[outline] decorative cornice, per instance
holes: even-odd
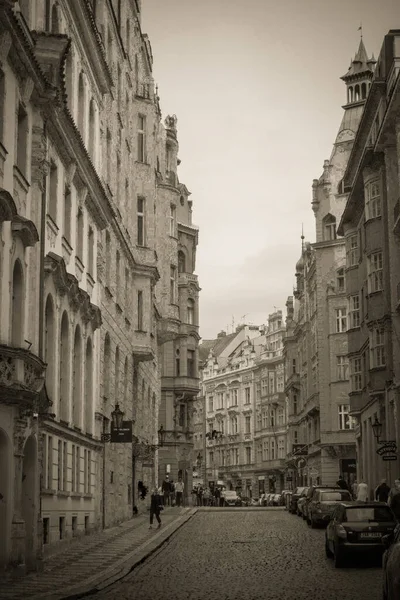
[[[39,240],[39,235],[35,225],[32,221],[23,217],[17,214],[12,220],[12,230],[13,234],[19,237],[22,241],[25,247],[34,246]]]

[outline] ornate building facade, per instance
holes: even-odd
[[[151,486],[158,484],[158,451],[163,452],[163,461],[184,470],[183,461],[191,462],[191,399],[197,394],[198,284],[194,271],[198,230],[192,223],[192,202],[187,188],[178,181],[176,117],[168,117],[162,124],[160,106],[152,75],[152,52],[149,40],[141,30],[141,7],[139,1],[100,3],[77,1],[0,3],[0,205],[2,313],[11,317],[1,324],[0,397],[1,493],[7,502],[0,503],[0,526],[6,533],[0,556],[1,566],[18,565],[38,569],[43,548],[65,543],[72,538],[129,519],[138,500],[138,482]],[[133,443],[110,443],[111,417],[117,406],[123,413],[123,420],[133,424]],[[159,422],[171,433],[161,451],[158,437]],[[177,339],[182,356],[180,373],[175,359]],[[177,398],[186,409],[177,409]]]
[[[367,482],[371,494],[382,476],[391,484],[398,475],[398,451],[391,452],[392,460],[385,460],[375,451],[383,440],[395,442],[398,449],[400,441],[399,395],[400,371],[400,327],[399,304],[400,298],[399,227],[399,187],[400,125],[398,114],[400,99],[400,30],[391,30],[385,37],[377,63],[360,125],[341,185],[346,198],[346,205],[338,230],[339,234],[345,236],[346,250],[346,286],[353,317],[353,325],[348,331],[348,352],[350,368],[350,413],[356,419],[357,457],[357,477]],[[372,427],[377,421],[381,428],[380,437],[376,440]]]
[[[296,267],[297,284],[294,305],[292,299],[288,300],[287,327],[285,347],[287,379],[286,388],[289,400],[290,424],[290,439],[292,444],[304,444],[308,451],[299,458],[291,460],[290,465],[302,483],[317,481],[326,484],[334,484],[341,473],[351,483],[356,478],[354,422],[350,415],[349,386],[349,373],[347,353],[347,330],[357,326],[357,305],[352,306],[346,290],[345,278],[346,251],[344,238],[338,236],[337,227],[345,206],[346,198],[341,182],[356,137],[373,76],[375,61],[368,58],[362,38],[357,53],[346,74],[342,78],[346,85],[347,97],[342,120],[330,159],[325,161],[322,177],[313,181],[312,207],[316,218],[316,243],[303,246],[301,257]]]

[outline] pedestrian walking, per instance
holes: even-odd
[[[351,487],[351,491],[352,493],[353,499],[355,499],[357,498],[357,494],[358,486],[357,480],[354,480],[354,481]]]
[[[181,477],[179,477],[177,483],[176,481],[175,485],[176,503],[178,507],[183,506],[183,500],[184,484]]]
[[[394,483],[394,489],[391,490],[388,500],[389,505],[395,515],[397,520],[400,522],[400,479],[396,479]]]
[[[150,524],[149,529],[152,529],[154,516],[155,516],[158,523],[158,528],[160,528],[162,523],[161,522],[160,513],[163,507],[162,502],[162,497],[160,491],[155,487],[151,496],[150,509]]]
[[[171,506],[175,506],[176,505],[176,501],[175,484],[174,482],[171,478],[170,483],[170,496]]]
[[[198,489],[197,496],[197,506],[202,506],[203,504],[203,493],[204,491],[202,486],[200,485]]]
[[[387,483],[386,479],[382,479],[380,485],[378,485],[375,491],[375,500],[381,502],[388,502],[389,495],[390,491],[390,487],[387,484]]]
[[[169,480],[169,476],[168,473],[162,483],[163,502],[164,506],[170,505],[170,497],[171,485]]]
[[[214,493],[215,502],[215,506],[217,506],[217,508],[220,504],[220,491],[219,487],[216,487]]]
[[[336,483],[337,486],[344,490],[351,492],[351,491],[347,483],[343,477],[343,475],[339,475],[339,478],[337,482]]]
[[[357,488],[357,501],[363,502],[367,502],[368,500],[368,486],[362,479]]]

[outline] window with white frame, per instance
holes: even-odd
[[[245,433],[247,434],[251,433],[251,418],[250,416],[246,416],[245,419]]]
[[[346,404],[338,405],[338,426],[340,430],[348,430],[354,428],[354,422],[352,418],[349,414],[350,406]]]
[[[138,162],[146,163],[146,117],[142,115],[138,115],[138,120],[137,143],[138,143],[137,150],[137,158]]]
[[[264,429],[268,427],[268,412],[267,410],[263,410],[262,413],[262,428]]]
[[[246,453],[246,464],[251,464],[251,447],[246,447],[245,451]]]
[[[381,216],[381,199],[379,179],[369,182],[365,187],[364,193],[365,195],[365,207],[366,219],[372,219]]]
[[[336,219],[333,215],[329,214],[324,217],[323,221],[324,225],[324,240],[328,241],[335,240],[336,238]]]
[[[278,426],[283,426],[285,422],[284,411],[284,409],[283,408],[279,408],[278,411],[278,416],[277,418],[278,422]]]
[[[370,334],[370,362],[371,368],[383,367],[386,365],[385,348],[385,332],[383,327],[375,327]]]
[[[267,378],[263,378],[261,382],[261,394],[262,396],[266,396],[268,393],[268,380]]]
[[[285,457],[285,442],[284,438],[279,438],[278,441],[278,458],[281,459]]]
[[[263,460],[269,460],[269,440],[264,440],[263,443],[262,448]]]
[[[140,197],[137,200],[137,245],[141,246],[145,246],[145,202],[144,198]]]
[[[177,301],[176,294],[176,288],[177,270],[175,266],[171,264],[170,269],[170,303],[172,304],[176,304],[176,299]]]
[[[217,395],[217,408],[224,408],[224,393],[222,392],[218,392]]]
[[[357,265],[359,260],[358,253],[358,234],[353,234],[346,239],[346,265],[348,268]]]
[[[337,380],[347,380],[348,378],[348,359],[346,355],[339,355],[336,357],[337,375]]]
[[[231,395],[231,406],[237,406],[238,404],[238,389],[236,388],[232,390]]]
[[[208,407],[209,412],[213,412],[214,408],[214,400],[213,396],[209,396],[209,400]]]
[[[250,387],[246,387],[245,390],[245,399],[244,403],[246,404],[250,404],[251,399],[250,398]]]
[[[345,275],[344,268],[341,268],[337,270],[336,275],[336,286],[337,292],[343,292],[345,289]]]
[[[358,293],[349,297],[349,315],[348,313],[349,321],[348,325],[350,329],[360,327],[360,297]]]
[[[336,309],[336,333],[339,333],[346,332],[347,328],[347,312],[346,308],[338,308],[340,309]]]
[[[231,428],[231,434],[233,435],[238,433],[238,417],[236,416],[232,416],[230,420]]]
[[[276,456],[276,447],[275,440],[272,438],[271,437],[270,444],[270,456],[271,460],[275,460]]]
[[[262,427],[262,416],[261,412],[258,412],[256,416],[256,424],[257,430],[260,430]]]
[[[350,359],[350,373],[351,391],[357,392],[362,390],[362,365],[361,358],[355,357]]]
[[[382,291],[383,287],[383,255],[381,251],[379,251],[371,254],[368,258],[368,290],[370,294],[375,292]]]
[[[176,237],[176,208],[175,206],[171,204],[170,207],[170,236],[175,237]]]

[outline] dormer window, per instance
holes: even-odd
[[[325,216],[323,220],[324,230],[324,240],[327,241],[331,241],[336,239],[336,219],[333,215],[329,214]]]

